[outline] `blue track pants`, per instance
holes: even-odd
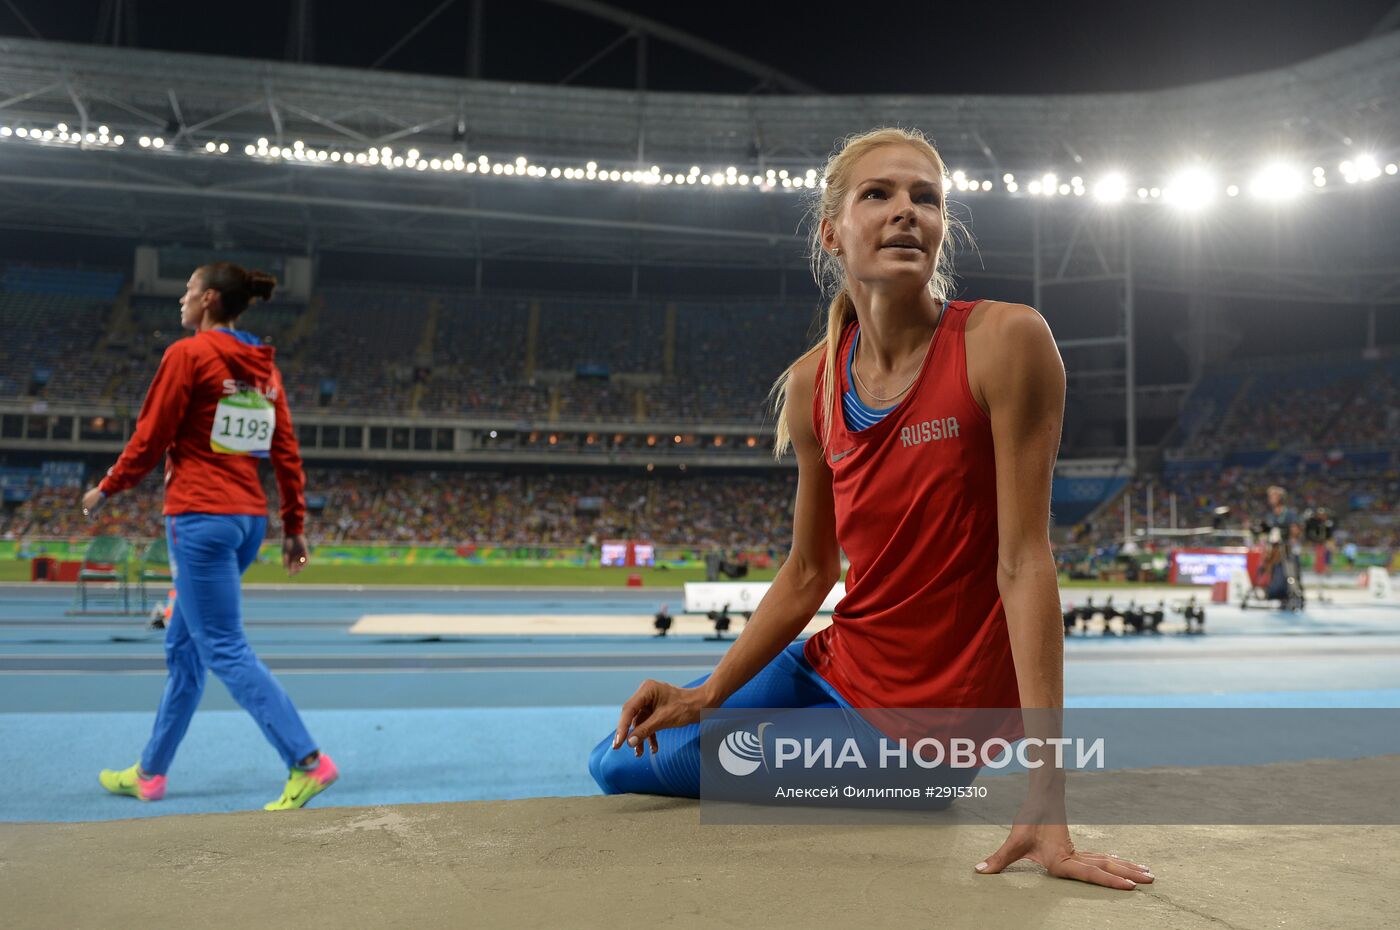
[[[699,724],[663,730],[657,734],[658,752],[653,755],[648,747],[639,759],[627,744],[612,750],[613,733],[609,733],[592,751],[589,762],[590,773],[605,794],[636,793],[697,798],[700,792],[701,742]],[[722,705],[726,708],[845,708],[850,707],[811,666],[805,659],[802,642],[793,642]],[[707,680],[708,675],[686,685],[693,688]]]
[[[165,775],[203,694],[206,671],[212,671],[225,685],[235,700],[252,716],[288,769],[317,749],[286,692],[250,648],[242,626],[240,581],[243,573],[255,559],[268,525],[265,517],[244,515],[184,514],[166,517],[166,527],[177,599],[166,631],[165,650],[169,675],[150,740],[140,760],[144,772]]]

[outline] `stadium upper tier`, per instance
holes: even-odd
[[[1260,360],[1242,369],[1238,362],[1228,370],[1204,376],[1186,399],[1176,442],[1167,454],[1178,470],[1190,467],[1192,463],[1260,466],[1296,463],[1300,455],[1339,454],[1349,451],[1360,457],[1368,450],[1400,447],[1400,357],[1368,361],[1339,360],[1328,362],[1288,359]]]
[[[302,435],[307,450],[399,449],[391,437],[379,442],[363,434],[370,424],[428,427],[424,437],[405,438],[401,448],[448,452],[487,447],[500,452],[539,450],[721,452],[742,444],[760,455],[771,446],[764,424],[771,383],[813,340],[818,307],[810,301],[675,302],[487,296],[391,285],[339,285],[320,289],[306,305],[275,302],[250,309],[239,325],[273,342],[297,417],[328,418],[337,425]],[[182,335],[176,298],[127,297],[121,274],[99,270],[31,268],[13,263],[0,276],[0,400],[62,404],[78,416],[127,418],[138,408],[165,347]],[[1366,361],[1351,353],[1329,360],[1228,361],[1195,384],[1166,443],[1167,458],[1178,463],[1265,465],[1282,456],[1395,447],[1400,432],[1400,358],[1381,355]],[[434,432],[456,420],[484,430],[474,447]],[[121,438],[121,425],[114,432],[82,429],[84,438]],[[1071,407],[1094,396],[1071,392]]]
[[[331,413],[493,418],[536,423],[761,423],[772,380],[808,346],[816,307],[809,303],[657,303],[587,299],[477,298],[389,286],[326,287],[305,307],[274,303],[252,309],[239,325],[275,344],[293,408]],[[30,292],[27,282],[35,272],[18,268],[0,287],[0,327],[19,336],[0,350],[0,392],[9,399],[29,396],[131,408],[139,406],[162,352],[182,333],[176,299]],[[84,273],[75,273],[75,288],[84,287]],[[33,373],[48,370],[42,384]]]

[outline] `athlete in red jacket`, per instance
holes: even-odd
[[[124,770],[104,770],[98,778],[109,791],[152,801],[164,796],[168,768],[202,695],[206,670],[212,670],[258,723],[291,772],[282,797],[266,806],[270,810],[297,809],[337,779],[335,762],[318,750],[289,697],[250,648],[242,627],[240,579],[259,551],[267,526],[267,503],[258,474],[258,460],[271,459],[280,494],[283,529],[283,565],[293,575],[306,565],[304,477],[282,379],[274,363],[274,350],[233,325],[253,299],[270,299],[276,279],[224,262],[196,269],[181,301],[181,324],[195,334],[170,346],[148,391],[132,439],[105,478],[83,496],[84,513],[94,513],[105,498],[136,485],[164,455],[166,529],[177,597],[164,642],[169,676],[152,735],[139,763]]]
[[[624,704],[616,731],[594,749],[589,768],[603,790],[696,795],[701,764],[697,723],[708,708],[855,708],[865,720],[897,720],[902,708],[1060,709],[1063,705],[1063,636],[1055,566],[1048,538],[1050,487],[1063,414],[1065,375],[1052,335],[1042,318],[1029,307],[988,301],[950,302],[943,246],[948,223],[941,158],[921,134],[886,128],[853,138],[829,161],[813,225],[813,261],[833,294],[824,340],[791,366],[779,382],[778,450],[795,449],[799,468],[792,551],[741,635],[712,674],[684,688],[649,680]],[[1032,770],[1030,795],[1005,843],[975,869],[989,875],[1022,858],[1035,859],[1053,875],[1126,890],[1153,879],[1145,868],[1115,857],[1074,850],[1063,812],[1063,772],[1047,765]],[[845,597],[837,606],[831,626],[804,643],[795,642],[838,579],[842,549],[850,560]],[[1026,733],[1050,720],[1053,713],[1027,714]],[[733,758],[752,747],[725,743]]]

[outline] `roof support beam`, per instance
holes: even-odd
[[[595,0],[539,0],[544,2],[618,24],[631,31],[646,35],[691,51],[718,63],[755,77],[791,93],[806,94],[819,94],[819,90],[813,86],[767,65],[684,31],[636,14],[613,7]]]
[[[517,223],[533,223],[547,226],[623,230],[644,233],[693,236],[697,238],[755,242],[773,246],[783,242],[800,243],[800,238],[789,234],[764,233],[699,226],[617,220],[431,204],[421,204],[354,199],[286,192],[268,192],[201,187],[175,187],[165,184],[20,175],[0,175],[0,185],[176,196],[202,199],[361,210],[373,212],[483,219]]]

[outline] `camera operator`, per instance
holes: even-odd
[[[1268,599],[1281,599],[1287,596],[1290,579],[1298,581],[1300,567],[1297,548],[1303,534],[1297,512],[1286,504],[1286,489],[1274,484],[1267,489],[1267,510],[1261,521],[1254,528],[1256,535],[1265,545],[1265,553],[1256,584],[1265,589]]]

